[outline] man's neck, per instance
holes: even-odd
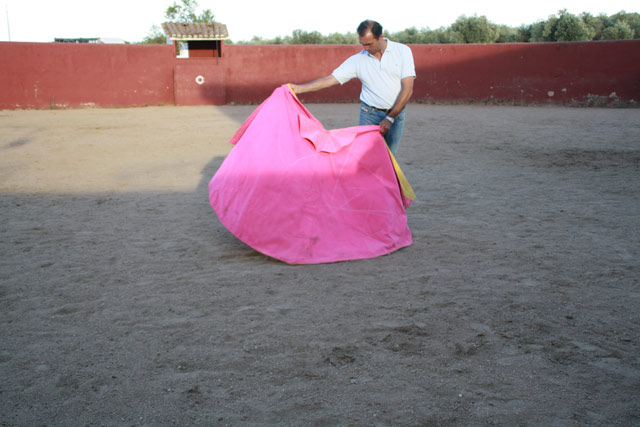
[[[383,44],[384,42],[382,49],[374,55],[378,60],[381,60],[381,58],[386,50],[388,43],[389,42],[385,39],[383,39]]]

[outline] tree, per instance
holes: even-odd
[[[184,23],[197,22],[214,23],[214,15],[210,9],[206,9],[198,15],[196,11],[198,4],[197,0],[180,0],[180,4],[176,1],[165,10],[165,18],[173,22],[180,22]],[[164,33],[158,25],[153,25],[149,31],[148,35],[143,39],[141,43],[150,44],[166,44],[166,37]]]
[[[553,41],[545,37],[545,31],[547,27],[547,21],[539,21],[535,23],[528,26],[526,30],[526,34],[530,37],[525,41],[534,42],[538,42]]]
[[[564,41],[584,41],[593,40],[596,30],[588,25],[579,17],[570,13],[565,9],[559,11],[559,16],[551,15],[548,20],[541,23],[536,23],[532,29],[532,41],[543,41],[547,42]],[[542,29],[542,34],[540,35],[539,29]]]
[[[324,38],[323,43],[328,44],[357,44],[359,40],[357,35],[355,32],[343,33],[345,34],[335,32],[335,33],[330,34]]]
[[[577,16],[567,12],[566,10],[562,10],[557,20],[554,33],[554,37],[555,41],[584,41],[593,40],[594,32]]]
[[[166,36],[159,26],[153,25],[150,30],[147,36],[143,39],[141,43],[148,44],[166,44]]]
[[[624,22],[629,25],[629,27],[633,30],[635,39],[640,39],[640,13],[627,13],[622,11],[612,16],[611,15],[611,19],[615,21],[620,21]]]
[[[293,30],[292,35],[290,39],[287,43],[292,44],[322,44],[323,40],[323,37],[321,33],[317,31],[308,32],[300,29],[295,29],[297,30]]]
[[[456,20],[451,26],[451,30],[461,34],[464,41],[464,43],[493,43],[497,41],[500,35],[500,31],[496,25],[488,21],[487,16],[479,16],[467,17],[463,15]]]
[[[169,20],[173,22],[190,23],[195,22],[214,23],[214,15],[210,9],[205,9],[201,14],[197,15],[196,10],[198,7],[198,0],[180,0],[180,2],[174,1],[174,3],[165,10],[165,17]]]
[[[544,20],[514,28],[503,25],[497,25],[491,22],[484,16],[460,16],[451,26],[435,29],[410,27],[403,30],[384,35],[397,42],[408,44],[484,43],[549,42],[563,41],[618,40],[634,38],[640,39],[640,14],[621,12],[609,17],[604,14],[594,16],[585,12],[577,16],[569,13],[564,9]],[[264,39],[255,35],[250,41],[240,41],[239,44],[358,44],[358,37],[356,33],[333,33],[327,36],[315,31],[309,32],[299,29],[293,31],[291,35],[272,39]],[[194,5],[196,0],[181,0],[183,4]]]
[[[531,31],[532,25],[521,24],[516,30],[518,34],[517,42],[528,42],[532,41],[531,38]]]
[[[602,31],[601,40],[628,40],[634,38],[634,32],[631,28],[629,24],[623,21],[616,21],[615,24],[606,28]]]
[[[606,27],[613,25],[610,19],[606,15],[602,14],[597,17],[585,12],[580,15],[580,17],[585,24],[593,35],[593,40],[600,40],[603,32]]]
[[[463,34],[454,30],[449,27],[443,27],[435,31],[438,39],[438,43],[445,44],[461,44],[466,43]]]
[[[518,29],[512,28],[505,25],[498,26],[499,35],[496,41],[498,43],[513,43],[521,41]]]
[[[419,30],[415,27],[411,27],[393,34],[389,36],[395,41],[406,44],[413,44],[424,43],[424,32]]]

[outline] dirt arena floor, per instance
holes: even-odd
[[[640,109],[573,109],[538,107],[435,106],[410,104],[405,134],[397,158],[419,197],[407,212],[415,244],[378,259],[293,267],[261,255],[234,238],[218,221],[208,203],[207,183],[231,148],[227,141],[255,106],[167,107],[41,111],[0,111],[0,202],[0,426],[158,426],[291,425],[410,426],[451,425],[628,426],[640,424]],[[353,104],[308,105],[327,128],[351,126],[357,122],[358,107]]]

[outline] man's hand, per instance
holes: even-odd
[[[413,87],[414,77],[412,76],[402,78],[401,83],[401,90],[397,97],[395,102],[392,108],[388,112],[388,117],[394,118],[402,112],[409,100],[413,92]],[[380,131],[382,135],[385,135],[390,129],[392,125],[392,122],[386,118],[380,123]]]
[[[385,118],[380,124],[380,133],[383,135],[385,135],[390,129],[392,125],[392,124],[389,120]]]
[[[295,94],[299,94],[321,90],[338,84],[340,82],[331,75],[328,75],[300,85],[289,83],[290,86]]]
[[[292,83],[288,83],[288,84],[294,93],[298,93],[299,89],[299,85],[294,84]]]

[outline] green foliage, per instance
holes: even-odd
[[[356,33],[333,33],[326,36],[317,31],[309,32],[299,29],[293,31],[291,36],[280,37],[280,36],[270,39],[266,39],[256,36],[255,36],[249,41],[241,41],[235,43],[237,44],[354,44],[358,43],[358,37]]]
[[[601,36],[601,40],[629,40],[634,38],[634,31],[627,22],[621,21],[616,21],[615,24],[604,29]]]
[[[496,41],[498,43],[514,43],[522,41],[520,38],[519,30],[505,25],[498,26],[499,35]]]
[[[394,40],[396,40],[401,43],[410,44],[416,44],[425,43],[425,38],[426,32],[419,30],[415,27],[411,27],[396,33],[390,36]]]
[[[586,13],[575,15],[561,9],[557,14],[551,15],[548,19],[515,28],[494,24],[485,16],[460,16],[451,26],[435,29],[410,27],[394,33],[384,33],[392,40],[406,44],[490,43],[542,42],[640,39],[640,14],[622,11],[612,16],[601,14],[596,16]],[[333,33],[325,36],[318,31],[308,31],[297,29],[290,35],[267,39],[257,36],[248,41],[236,41],[235,44],[359,44],[359,38],[355,32],[341,33]],[[198,0],[174,0],[173,4],[166,9],[165,17],[174,22],[214,22],[214,15],[209,8],[199,14],[195,13],[198,7]],[[165,36],[158,26],[154,25],[142,43],[165,43]],[[234,44],[233,40],[227,39],[225,43]]]
[[[612,25],[611,20],[606,15],[602,14],[596,17],[588,13],[582,13],[580,16],[582,20],[589,29],[589,30],[593,35],[593,40],[601,40],[601,36],[605,28]]]
[[[531,41],[532,35],[532,25],[521,25],[516,29],[517,35],[517,42],[527,42]]]
[[[435,31],[438,37],[439,43],[444,44],[454,44],[458,43],[460,44],[465,42],[462,34],[450,28],[444,28]]]
[[[357,44],[359,41],[359,39],[356,32],[348,33],[339,33],[335,32],[335,33],[330,34],[324,38],[323,43],[326,44]]]
[[[291,38],[287,44],[322,44],[323,37],[321,33],[317,31],[307,32],[301,29],[297,29],[292,32]]]
[[[437,38],[437,43],[444,44],[460,44],[465,43],[463,35],[449,27],[443,27],[436,30],[434,34]]]
[[[528,26],[527,30],[528,36],[529,34],[529,39],[523,41],[536,42],[553,41],[545,39],[545,29],[547,26],[547,21],[539,21],[535,23]]]
[[[196,10],[198,7],[198,0],[179,0],[179,2],[176,1],[166,9],[165,16],[169,21],[186,23],[197,22],[211,23],[214,22],[214,15],[210,9],[206,9],[200,15],[196,14]]]
[[[606,40],[618,40],[640,38],[636,28],[640,31],[640,14],[620,12],[609,17],[603,14],[596,17],[588,13],[583,13],[578,16],[569,13],[565,10],[560,10],[557,15],[552,15],[545,21],[539,21],[533,24],[523,26],[518,29],[521,41],[538,42]]]
[[[173,22],[180,22],[184,23],[195,22],[214,23],[214,13],[209,9],[205,9],[201,14],[195,14],[198,7],[198,0],[180,0],[176,1],[165,10],[165,18]],[[146,37],[139,43],[148,44],[166,44],[166,37],[161,28],[157,25],[153,25]]]
[[[500,32],[498,26],[488,21],[487,16],[479,16],[467,17],[463,15],[456,20],[451,26],[451,29],[461,35],[464,43],[494,43],[500,38]]]
[[[413,27],[397,32],[388,34],[389,38],[395,41],[406,44],[437,44],[460,43],[464,43],[464,38],[461,34],[449,28],[441,28],[434,30],[432,30],[425,28],[419,30]],[[356,38],[356,43],[358,43],[358,39]]]
[[[627,13],[622,11],[610,17],[613,21],[621,21],[629,25],[629,26],[633,31],[633,39],[640,39],[640,13]]]
[[[554,23],[552,38],[556,41],[585,41],[593,39],[594,33],[585,23],[581,18],[566,11],[566,10],[560,11],[560,15]]]
[[[142,40],[141,44],[166,44],[166,36],[159,26],[153,25],[150,30],[147,36]]]
[[[445,27],[434,30],[432,30],[425,28],[418,30],[414,27],[397,32],[388,34],[388,37],[393,40],[401,43],[410,44],[439,44],[464,43],[463,36],[457,32]],[[358,41],[356,37],[356,44]]]

